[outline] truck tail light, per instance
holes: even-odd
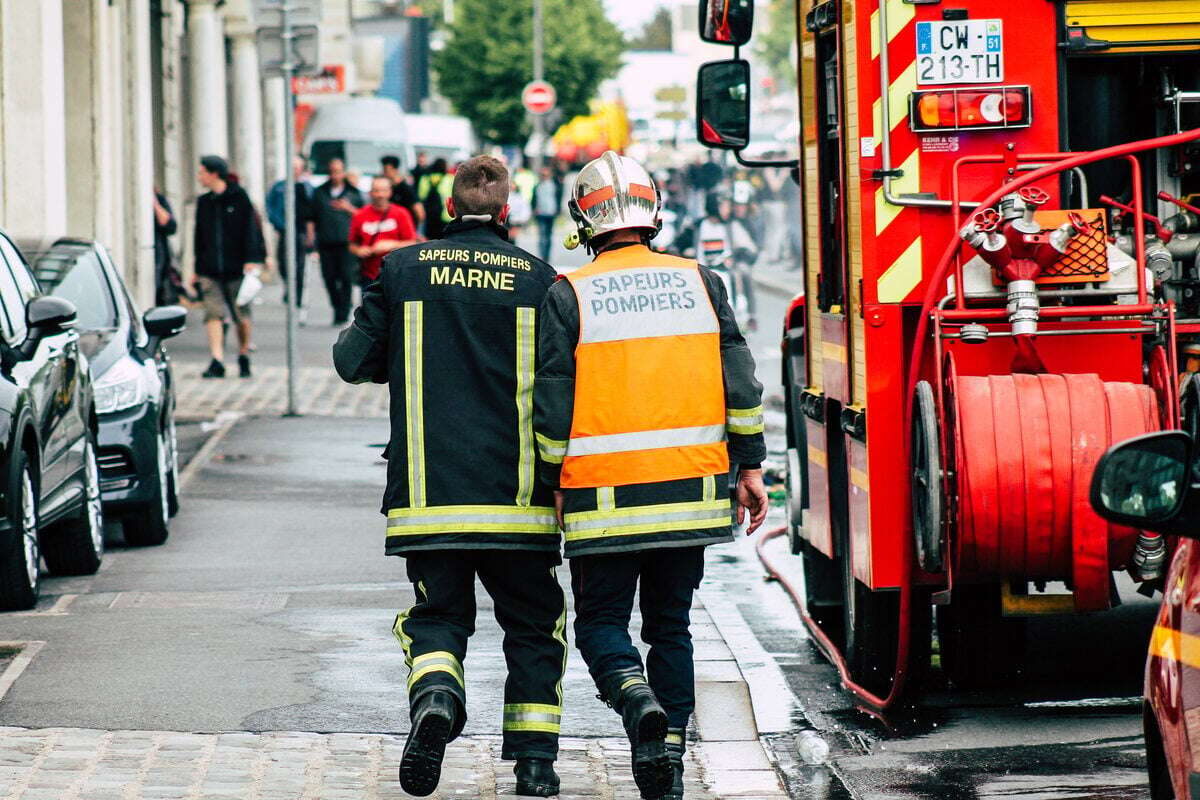
[[[937,132],[963,130],[989,130],[1028,127],[1032,120],[1031,92],[1029,86],[1004,86],[981,88],[950,88],[912,92],[910,98],[910,127],[915,132]]]

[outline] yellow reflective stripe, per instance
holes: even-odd
[[[669,744],[682,745],[684,741],[684,736],[680,733],[673,733],[669,732],[665,738],[665,743]]]
[[[566,541],[571,542],[610,536],[630,535],[723,527],[731,524],[729,498],[719,500],[631,507],[609,511],[581,512],[566,515],[565,522]]]
[[[716,500],[716,481],[715,476],[705,476],[703,479],[703,502],[711,502]]]
[[[561,671],[556,686],[556,694],[560,709],[563,701],[562,683],[566,673],[569,650],[565,634],[566,618],[566,604],[565,595],[560,586],[560,597],[563,609],[556,623],[552,636],[563,647],[563,655]],[[557,584],[556,569],[552,567],[551,574]]]
[[[556,706],[544,704],[523,703],[525,704],[508,704],[504,705],[503,730],[508,731],[523,731],[553,733],[559,733],[561,721],[561,705]]]
[[[411,669],[413,665],[410,651],[412,640],[403,630],[403,624],[408,618],[412,610],[411,608],[397,614],[393,628],[393,634],[400,644],[405,655],[405,663],[407,667]]]
[[[465,689],[465,675],[460,661],[454,654],[446,651],[436,651],[417,656],[413,660],[412,670],[408,682],[408,687],[410,691],[419,680],[428,675],[440,672],[450,674],[460,686]]]
[[[409,485],[409,505],[413,507],[425,506],[425,471],[423,403],[423,303],[419,301],[407,301],[404,306],[404,319],[405,341],[404,351],[407,461]]]
[[[615,501],[615,487],[599,487],[596,489],[597,497],[597,508],[602,511],[608,511],[615,510],[616,506]]]
[[[553,440],[537,432],[535,436],[542,459],[549,463],[558,464],[562,463],[566,453],[568,443],[564,440]]]
[[[1192,668],[1200,668],[1200,636],[1184,633],[1166,626],[1159,625],[1154,628],[1149,650],[1149,655],[1180,663]]]
[[[703,512],[728,511],[730,507],[729,499],[722,500],[670,503],[630,507],[609,511],[594,511],[567,513],[564,520],[569,529],[573,523],[579,524],[594,521],[612,521],[656,515],[668,517],[681,516],[691,512]]]
[[[503,723],[502,730],[512,732],[533,732],[553,734],[560,734],[560,723],[554,723],[531,721],[506,721]]]
[[[395,508],[388,511],[388,536],[399,536],[444,533],[515,533],[558,534],[557,521],[553,509],[548,507],[532,507],[471,505],[412,508]]]
[[[764,432],[764,409],[761,405],[749,409],[726,409],[726,428],[729,433],[748,435]]]
[[[534,471],[535,457],[533,445],[533,396],[534,374],[535,308],[518,308],[516,332],[516,404],[518,419],[519,454],[518,467],[518,486],[516,500],[517,506],[529,506],[534,488]]]
[[[641,677],[634,677],[627,680],[620,685],[620,692],[632,686],[646,683],[645,679]]]

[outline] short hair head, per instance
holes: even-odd
[[[227,180],[229,176],[229,169],[228,164],[224,158],[216,155],[205,155],[200,160],[200,165],[208,172],[216,176],[222,180]]]
[[[392,168],[399,169],[400,165],[400,160],[398,156],[392,155],[386,155],[381,158],[381,166],[385,168],[391,167]]]
[[[507,168],[498,160],[490,156],[478,156],[462,163],[455,174],[452,194],[457,216],[489,215],[497,222],[508,201],[510,180]]]

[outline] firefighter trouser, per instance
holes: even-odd
[[[608,675],[626,669],[642,669],[642,660],[630,637],[629,628],[635,594],[640,580],[641,639],[650,647],[646,664],[648,682],[666,712],[670,728],[684,729],[695,707],[693,647],[689,629],[693,593],[703,577],[704,547],[654,549],[627,553],[573,557],[570,561],[576,618],[575,623],[576,643],[597,685],[604,693]]]
[[[528,757],[556,759],[562,706],[562,680],[566,665],[565,598],[554,571],[561,561],[558,553],[512,550],[440,550],[406,554],[407,571],[416,591],[416,605],[396,617],[394,632],[404,649],[410,672],[408,687],[411,703],[433,687],[448,688],[459,700],[461,713],[452,735],[457,736],[465,722],[465,677],[463,665],[469,639],[475,628],[475,575],[494,601],[496,619],[504,631],[503,648],[508,671],[504,694],[502,758],[509,760]]]

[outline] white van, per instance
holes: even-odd
[[[461,162],[477,154],[477,142],[470,121],[463,117],[451,115],[429,114],[411,114],[406,117],[408,136],[414,153],[427,155],[429,164],[442,157],[451,165]]]
[[[303,150],[309,162],[315,185],[324,181],[329,161],[337,157],[344,161],[347,171],[357,173],[360,178],[360,188],[369,189],[370,178],[381,171],[380,158],[393,154],[401,160],[401,170],[410,171],[415,162],[415,153],[409,139],[406,118],[398,103],[388,98],[364,97],[323,104],[316,109],[305,128]]]

